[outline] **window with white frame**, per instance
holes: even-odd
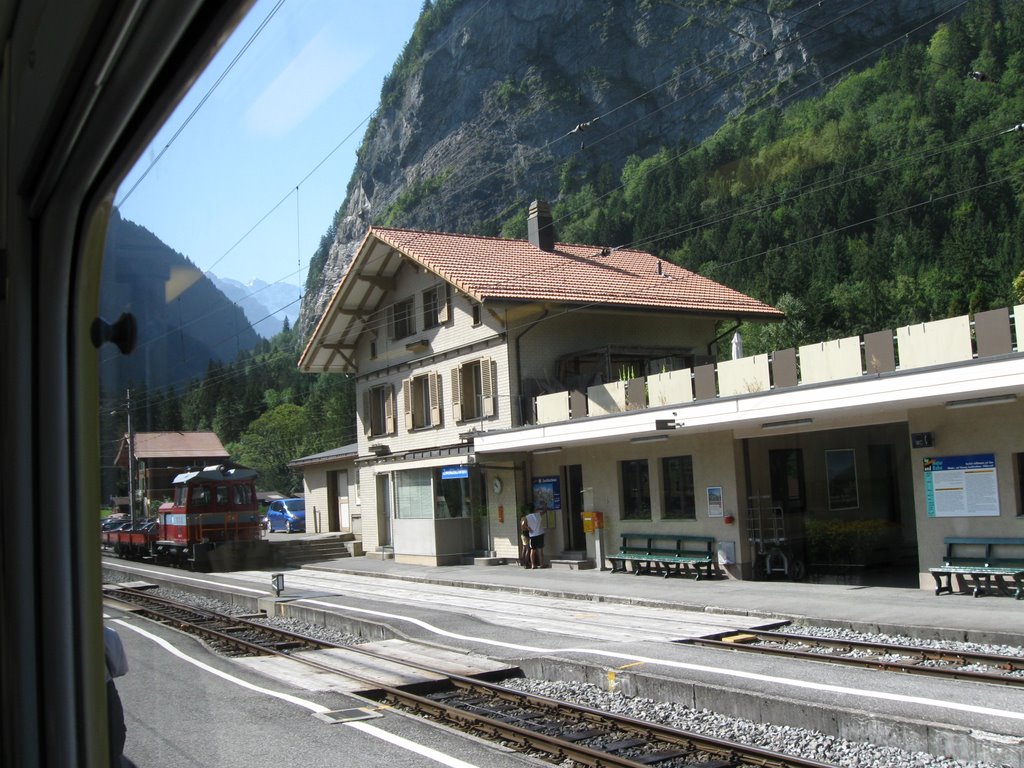
[[[456,421],[470,421],[494,416],[496,412],[496,402],[497,398],[495,364],[491,358],[482,358],[455,367],[451,373],[451,382],[453,413]]]
[[[414,310],[414,299],[410,297],[394,304],[388,308],[388,319],[389,335],[392,340],[396,340],[408,337],[415,333]]]
[[[430,519],[434,517],[435,500],[433,478],[434,474],[433,469],[423,469],[407,470],[395,473],[394,477],[395,485],[395,517],[399,519]]]
[[[395,433],[394,387],[388,384],[371,387],[364,391],[363,414],[363,424],[365,434],[370,437]]]
[[[440,377],[435,373],[432,372],[415,376],[403,382],[403,404],[406,429],[411,431],[421,429],[440,426],[442,421],[440,399]]]
[[[449,284],[442,283],[423,292],[423,328],[428,329],[437,327],[449,321],[450,313]]]

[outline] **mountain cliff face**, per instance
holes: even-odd
[[[313,258],[298,326],[300,336],[307,336],[322,312],[361,239],[371,224],[496,235],[514,217],[524,218],[530,200],[542,197],[554,202],[567,180],[617,180],[629,155],[648,156],[662,147],[690,147],[713,133],[730,116],[819,94],[850,66],[863,67],[874,57],[864,55],[908,34],[928,34],[954,4],[949,0],[892,0],[863,3],[759,0],[737,6],[713,1],[535,0],[437,0],[420,18],[416,31],[383,87],[380,109],[366,132],[347,194],[335,219],[334,241]]]

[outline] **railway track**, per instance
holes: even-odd
[[[825,638],[802,634],[755,630],[724,633],[714,637],[681,641],[690,645],[835,663],[892,671],[998,684],[1008,686],[1024,687],[1024,657],[844,639]]]
[[[133,613],[170,626],[205,639],[214,651],[227,656],[249,656],[292,653],[299,651],[338,647],[339,646],[252,620],[256,618],[266,618],[264,614],[250,616],[233,616],[197,607],[152,594],[148,590],[131,587],[121,587],[104,592],[105,596],[130,605]]]
[[[607,768],[640,768],[645,765],[660,768],[835,768],[829,764],[795,757],[769,750],[663,726],[507,688],[495,682],[461,676],[423,664],[402,663],[442,679],[426,688],[421,683],[412,690],[384,685],[369,677],[300,651],[342,647],[253,621],[251,617],[239,617],[193,607],[130,586],[106,591],[105,597],[130,604],[132,612],[206,639],[214,650],[231,655],[282,655],[321,671],[345,676],[366,685],[364,696],[431,720],[561,762],[569,759],[580,765]],[[389,657],[357,646],[346,646],[347,650],[388,662]]]

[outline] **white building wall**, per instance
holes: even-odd
[[[1017,472],[1017,455],[1024,452],[1024,403],[1019,400],[1011,403],[993,404],[961,409],[938,407],[914,410],[909,413],[909,426],[911,433],[931,432],[935,438],[933,447],[912,449],[912,468],[916,514],[921,588],[934,589],[934,581],[928,572],[929,567],[940,565],[944,553],[943,540],[946,536],[1003,537],[1024,538],[1024,510],[1021,505],[1022,481]],[[928,517],[923,463],[926,458],[977,454],[995,454],[999,516]]]
[[[303,479],[306,514],[306,522],[307,532],[327,531],[327,500],[326,471],[322,466],[303,468]]]
[[[583,465],[584,510],[604,512],[603,549],[605,555],[618,550],[622,532],[647,532],[713,536],[717,542],[731,542],[735,545],[737,565],[726,570],[731,574],[738,574],[746,556],[746,548],[740,540],[739,514],[742,479],[738,474],[740,465],[731,431],[705,434],[672,435],[666,441],[637,444],[612,444],[572,447],[555,454],[534,456],[529,470],[532,476],[558,475],[565,466],[576,464]],[[696,507],[696,520],[664,519],[663,512],[661,458],[685,455],[692,456]],[[650,478],[652,511],[650,520],[620,519],[622,500],[621,461],[647,459]],[[722,517],[709,517],[707,490],[709,486],[722,487],[724,504]],[[546,539],[547,555],[563,548],[564,520],[558,520]],[[594,556],[593,536],[588,535],[588,555]]]

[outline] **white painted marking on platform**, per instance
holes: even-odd
[[[334,710],[296,696],[258,686],[224,672],[187,655],[163,639],[133,624],[115,618],[114,623],[133,631],[152,641],[170,653],[185,661],[238,686],[300,706],[316,714],[323,715]],[[343,723],[344,725],[361,731],[370,736],[386,742],[433,761],[451,768],[479,768],[473,764],[376,727],[360,721]]]
[[[719,676],[754,680],[794,688],[836,693],[868,699],[878,699],[949,710],[971,712],[977,714],[1024,721],[1024,713],[968,704],[900,694],[866,690],[729,669],[588,648],[546,648],[475,637],[445,630],[422,620],[396,614],[313,600],[300,602],[333,609],[342,608],[347,611],[408,622],[437,635],[469,642],[480,643],[522,652],[543,654],[560,653],[576,653],[633,662],[641,662],[673,668],[714,674]]]

